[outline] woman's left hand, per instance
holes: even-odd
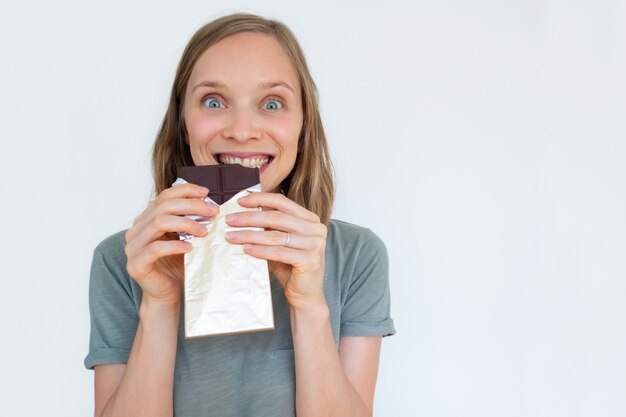
[[[263,227],[265,231],[256,231],[246,230],[227,233],[227,240],[234,244],[244,244],[244,251],[251,256],[268,260],[270,269],[284,288],[284,294],[291,307],[299,309],[314,305],[325,304],[323,289],[327,227],[321,223],[318,216],[279,193],[255,192],[239,199],[239,204],[244,207],[263,207],[271,210],[259,211],[248,211],[227,215],[226,220],[228,225],[236,227]]]

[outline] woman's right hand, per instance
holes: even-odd
[[[177,232],[184,232],[197,236],[205,236],[207,232],[205,226],[192,219],[183,216],[188,215],[215,216],[219,210],[219,205],[208,204],[202,199],[207,196],[209,189],[188,183],[174,186],[161,192],[134,221],[132,226],[125,234],[126,243],[125,252],[128,260],[126,267],[129,274],[142,288],[144,300],[148,299],[170,306],[179,306],[184,279],[184,253],[191,251],[192,247],[191,243],[179,240]]]

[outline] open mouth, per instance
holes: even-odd
[[[221,164],[238,164],[248,168],[259,168],[261,171],[265,167],[271,163],[274,157],[270,155],[260,155],[252,157],[241,158],[228,155],[219,154],[215,155],[215,159]]]

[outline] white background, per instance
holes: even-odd
[[[252,11],[287,22],[302,43],[321,95],[321,106],[338,176],[338,195],[334,217],[371,228],[387,243],[391,264],[392,314],[399,334],[384,340],[376,398],[376,416],[576,417],[581,416],[624,417],[626,408],[626,7],[624,1],[433,1],[389,2],[193,1],[172,3],[145,1],[6,2],[0,8],[0,70],[2,271],[0,313],[2,336],[1,414],[8,416],[87,416],[93,412],[93,372],[82,368],[88,345],[88,276],[93,248],[107,235],[128,227],[151,198],[150,148],[164,113],[178,58],[193,32],[211,19],[233,11]]]

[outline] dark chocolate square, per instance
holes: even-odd
[[[185,181],[209,188],[209,197],[218,204],[222,204],[227,201],[239,192],[250,187],[260,183],[260,176],[258,168],[248,168],[238,164],[219,164],[221,165],[189,166],[179,168],[178,173],[178,177],[183,178]]]

